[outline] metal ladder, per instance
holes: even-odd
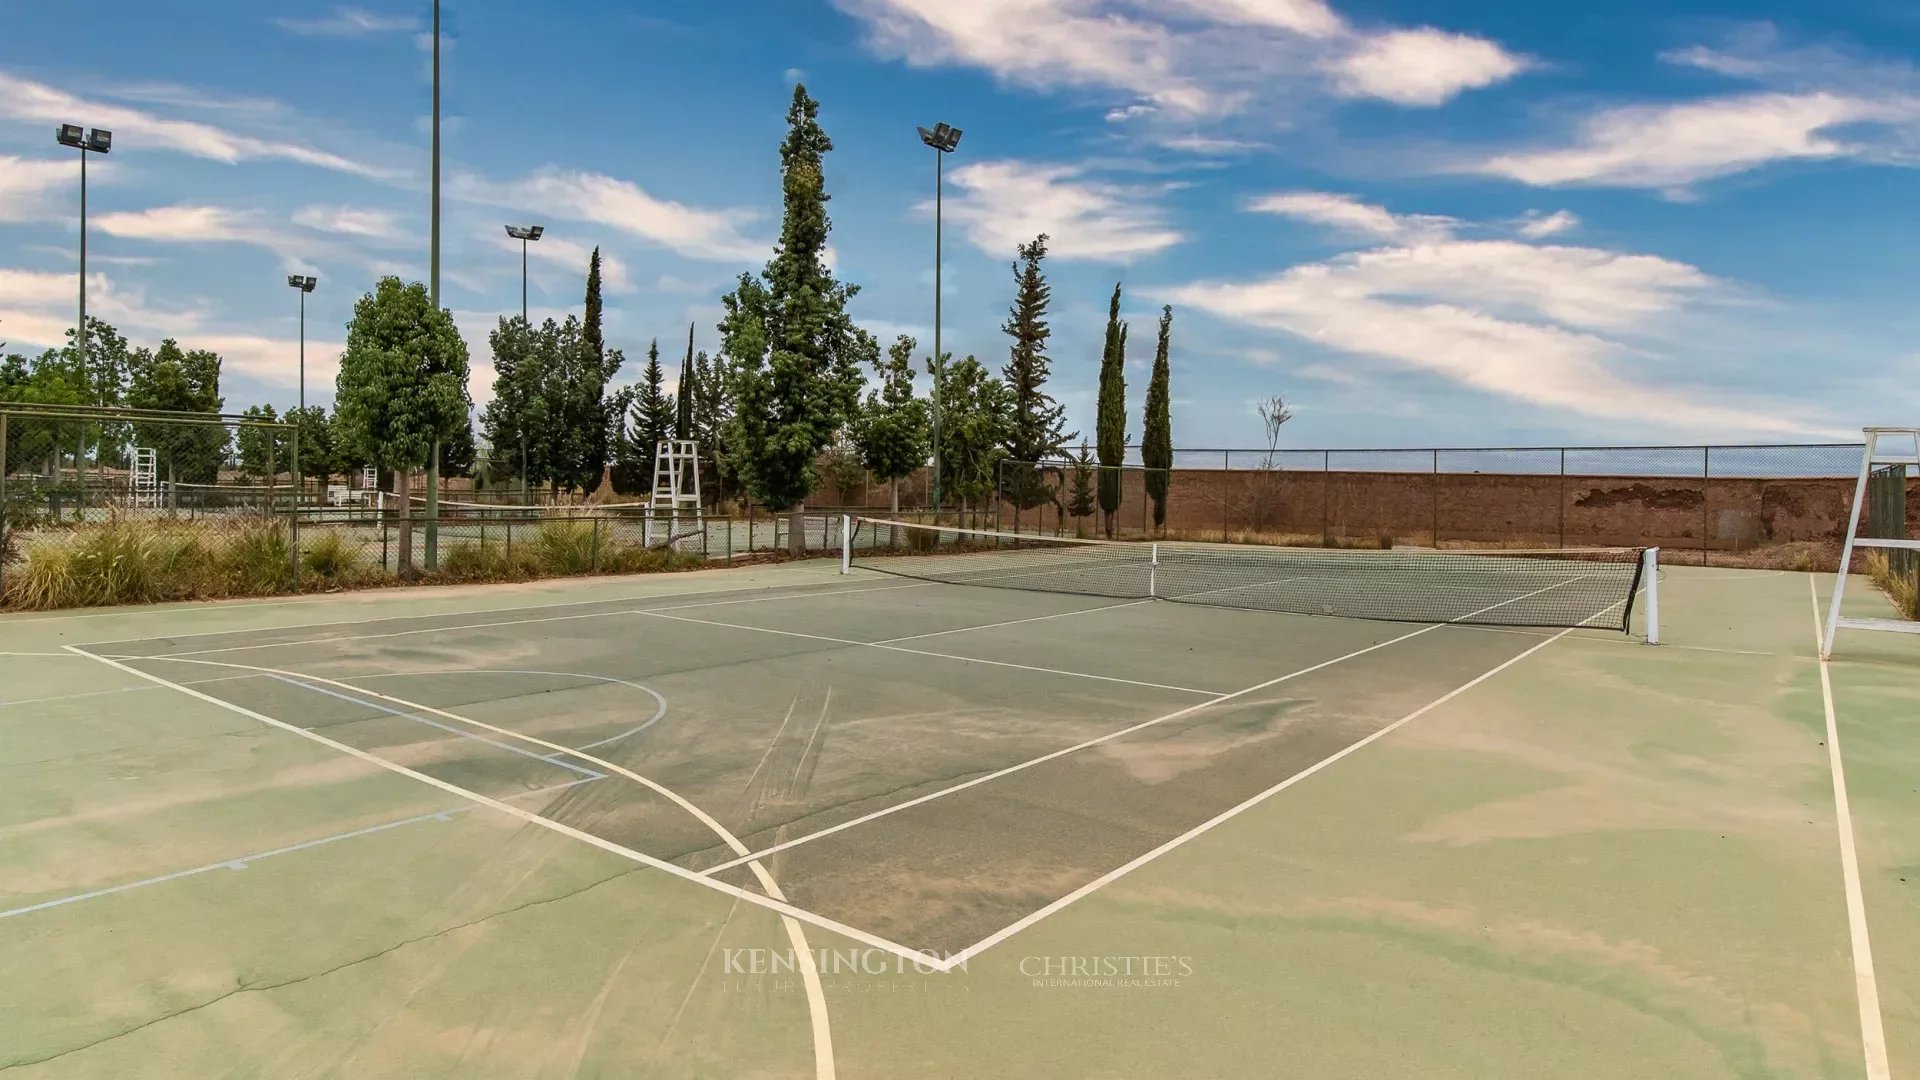
[[[1855,490],[1849,523],[1822,643],[1821,654],[1823,659],[1831,657],[1837,630],[1847,629],[1920,634],[1920,622],[1902,619],[1843,616],[1840,611],[1855,547],[1920,551],[1920,540],[1909,537],[1891,538],[1858,536],[1869,479],[1876,466],[1902,465],[1902,483],[1907,466],[1920,466],[1920,427],[1869,427],[1864,429],[1865,443],[1862,464]],[[1914,451],[1910,454],[1883,453],[1881,447],[1882,441],[1889,438],[1908,441]]]

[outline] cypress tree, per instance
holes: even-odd
[[[658,442],[671,436],[675,419],[675,404],[673,398],[664,392],[664,373],[659,361],[658,343],[656,338],[650,345],[642,384],[633,407],[632,426],[637,445],[645,451],[640,457],[650,462],[655,455]]]
[[[1152,503],[1153,522],[1156,530],[1164,529],[1172,459],[1172,443],[1170,427],[1170,333],[1172,320],[1171,307],[1165,305],[1159,323],[1155,357],[1146,399],[1142,448],[1143,463],[1146,467],[1145,486]]]
[[[1122,490],[1121,486],[1125,447],[1125,390],[1124,363],[1127,327],[1119,318],[1122,290],[1117,282],[1111,300],[1098,387],[1096,436],[1099,465],[1098,501],[1103,514],[1105,532],[1109,539],[1116,534],[1116,515],[1121,503]]]
[[[676,412],[672,437],[678,440],[688,440],[693,438],[695,402],[699,393],[698,370],[694,348],[694,324],[690,323],[686,353],[680,366],[675,395]]]
[[[1009,359],[1001,374],[1011,403],[1011,423],[1003,443],[1007,459],[1004,496],[1020,510],[1041,505],[1053,496],[1035,463],[1058,455],[1063,444],[1075,436],[1064,431],[1065,410],[1045,389],[1051,363],[1045,351],[1051,332],[1046,320],[1051,294],[1041,266],[1047,252],[1048,237],[1043,233],[1032,242],[1019,247],[1013,273],[1017,292],[1003,331],[1013,339]]]
[[[597,359],[604,351],[601,258],[597,245],[591,253],[586,288],[582,344],[587,353]]]
[[[818,483],[815,460],[858,407],[862,366],[879,355],[874,338],[856,326],[845,309],[859,287],[838,282],[822,261],[831,228],[822,162],[834,145],[818,122],[818,103],[796,84],[787,117],[788,133],[781,146],[783,217],[779,246],[758,279],[743,273],[734,292],[723,298],[726,314],[720,326],[734,408],[726,439],[730,462],[754,499],[780,511],[801,505]]]

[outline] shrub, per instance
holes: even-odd
[[[292,554],[287,530],[279,520],[270,517],[247,519],[222,530],[215,559],[227,592],[239,595],[265,595],[283,591],[289,583]]]
[[[602,554],[602,568],[605,572],[616,574],[669,572],[696,568],[705,564],[706,560],[696,553],[678,551],[665,548],[649,548],[641,546],[630,546]]]
[[[7,601],[14,606],[32,610],[157,602],[196,594],[206,559],[195,537],[164,536],[133,522],[118,519],[27,543],[22,564],[8,573]]]
[[[357,578],[364,569],[364,562],[359,551],[350,543],[342,532],[330,530],[305,543],[302,558],[304,568],[310,573],[331,582],[340,582]]]
[[[457,582],[481,582],[502,580],[516,576],[513,564],[507,559],[503,545],[498,544],[486,545],[472,541],[461,541],[454,544],[440,555],[440,574],[448,579]],[[516,557],[515,562],[525,561]]]
[[[541,524],[532,546],[539,572],[556,577],[588,573],[593,568],[596,531],[593,521],[581,519],[557,519]]]
[[[1920,619],[1920,570],[1908,570],[1899,566],[1882,551],[1874,551],[1865,558],[1868,573],[1874,582],[1886,593],[1901,616],[1907,619]]]

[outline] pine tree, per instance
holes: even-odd
[[[1116,515],[1121,503],[1123,469],[1126,439],[1125,426],[1125,381],[1124,372],[1127,326],[1119,319],[1122,291],[1121,285],[1116,283],[1111,299],[1098,386],[1096,429],[1097,452],[1100,466],[1098,500],[1103,514],[1105,534],[1112,539],[1116,532]]]
[[[659,362],[658,344],[656,339],[650,344],[647,363],[629,418],[629,439],[640,459],[650,462],[656,457],[658,441],[671,437],[676,409],[673,397],[664,392],[664,373]]]
[[[1003,331],[1013,339],[1009,359],[1001,374],[1011,400],[1011,424],[1003,444],[1008,460],[1004,496],[1019,509],[1031,509],[1055,497],[1035,463],[1058,456],[1061,446],[1076,435],[1064,432],[1065,409],[1045,390],[1050,364],[1046,351],[1050,330],[1046,321],[1051,291],[1040,266],[1047,253],[1048,236],[1042,234],[1018,249],[1018,260],[1012,268],[1017,291]]]
[[[1156,531],[1165,529],[1166,503],[1172,465],[1172,440],[1170,426],[1170,336],[1172,320],[1171,306],[1164,306],[1159,323],[1155,356],[1145,406],[1142,453],[1146,491],[1151,500],[1153,521]]]
[[[743,273],[735,291],[724,298],[723,350],[733,366],[730,379],[735,408],[726,439],[733,462],[752,497],[773,509],[787,509],[802,503],[817,483],[815,460],[857,408],[862,378],[860,367],[878,355],[874,339],[853,323],[845,308],[859,288],[837,281],[822,261],[830,230],[822,161],[834,146],[818,122],[818,104],[797,84],[787,117],[788,133],[781,146],[783,218],[779,245],[758,280]]]
[[[686,352],[679,371],[674,399],[676,404],[673,437],[678,440],[688,440],[693,438],[694,403],[698,395],[698,372],[694,347],[694,324],[690,323]]]
[[[1076,519],[1076,535],[1082,535],[1082,521],[1094,513],[1096,506],[1096,467],[1088,444],[1083,440],[1079,452],[1073,459],[1071,487],[1066,509],[1068,514]]]

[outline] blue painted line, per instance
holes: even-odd
[[[466,806],[392,821],[282,847],[105,888],[89,891],[0,912],[0,920],[177,880],[221,869],[243,870],[252,862],[429,821],[451,821],[454,816],[476,810],[476,806]],[[605,777],[595,776],[509,796],[515,798],[561,791]]]

